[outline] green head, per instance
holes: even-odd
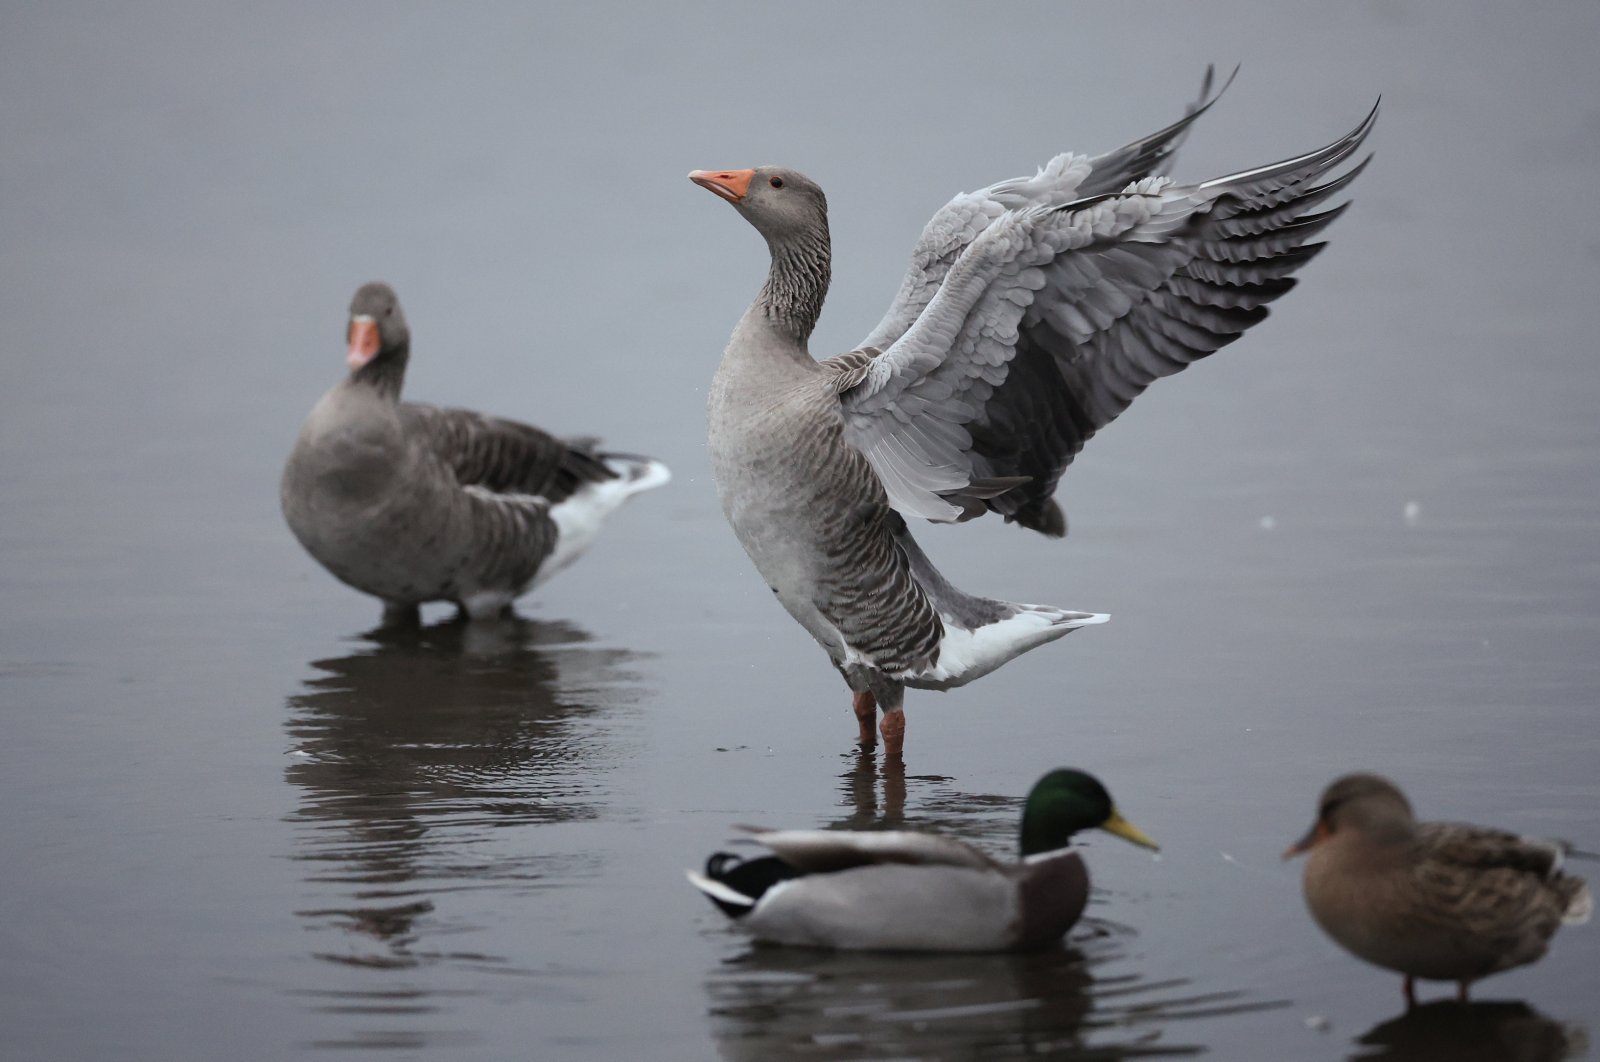
[[[1035,784],[1026,799],[1021,828],[1021,853],[1024,857],[1065,847],[1073,835],[1079,831],[1100,828],[1135,844],[1155,850],[1159,845],[1121,816],[1113,804],[1107,789],[1095,778],[1086,772],[1064,768],[1051,771]]]

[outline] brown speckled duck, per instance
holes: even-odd
[[[1464,1002],[1471,981],[1538,960],[1561,923],[1586,923],[1593,909],[1586,881],[1560,870],[1568,845],[1465,824],[1416,821],[1406,798],[1393,783],[1375,774],[1355,773],[1336,780],[1323,792],[1312,829],[1285,853],[1285,858],[1307,852],[1303,890],[1313,918],[1330,937],[1361,959],[1403,974],[1407,1005],[1415,1005],[1415,979],[1455,981]]]

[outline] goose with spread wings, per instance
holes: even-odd
[[[1179,184],[1157,173],[1212,96],[1174,125],[1103,156],[1059,155],[1036,173],[954,198],[928,221],[891,308],[858,349],[818,362],[807,347],[830,281],[831,255],[825,196],[805,175],[781,166],[690,173],[690,179],[729,203],[766,238],[772,259],[765,284],[737,325],[718,367],[709,398],[709,445],[720,501],[737,537],[785,609],[823,646],[851,689],[861,742],[901,753],[904,687],[944,689],[969,683],[1027,650],[1108,618],[1104,615],[979,597],[954,588],[933,566],[909,534],[907,517],[954,523],[990,512],[1047,535],[1064,535],[1066,518],[1052,497],[1059,478],[1084,444],[1150,384],[1236,340],[1296,283],[1293,274],[1324,246],[1312,240],[1346,208],[1314,209],[1350,184],[1367,159],[1348,165],[1375,124],[1376,108],[1351,132],[1319,150],[1196,184]]]

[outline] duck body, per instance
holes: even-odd
[[[1464,999],[1471,981],[1533,962],[1544,955],[1561,924],[1587,922],[1593,905],[1585,880],[1562,871],[1564,844],[1467,824],[1415,821],[1403,796],[1390,782],[1373,775],[1350,775],[1334,783],[1325,794],[1316,827],[1292,852],[1307,851],[1303,884],[1306,903],[1315,921],[1332,939],[1361,959],[1404,975],[1407,1000],[1414,1003],[1413,979],[1455,981]]]
[[[670,477],[664,465],[646,458],[594,452],[587,444],[569,444],[528,425],[458,409],[448,409],[398,400],[409,338],[401,318],[395,349],[381,351],[324,394],[304,423],[286,463],[280,486],[281,507],[291,531],[310,555],[346,584],[383,600],[389,620],[404,618],[426,601],[452,601],[473,619],[501,615],[517,597],[566,567],[591,545],[604,519],[632,494],[664,483]],[[385,287],[368,297],[380,314],[396,302]]]
[[[703,872],[689,872],[688,877],[741,930],[766,942],[799,946],[864,950],[967,952],[1024,951],[1054,946],[1081,917],[1089,894],[1088,870],[1079,852],[1067,846],[1075,831],[1098,827],[1150,849],[1156,844],[1119,816],[1100,782],[1081,772],[1061,769],[1044,776],[1029,794],[1021,830],[1023,857],[1006,864],[963,842],[936,834],[911,831],[749,830],[773,855],[744,860],[723,851],[710,856]]]
[[[979,952],[1036,950],[1057,944],[1081,916],[1088,900],[1089,878],[1083,858],[1070,848],[1026,863],[1000,864],[970,847],[964,859],[915,863],[882,862],[808,873],[762,868],[759,863],[784,863],[778,856],[739,865],[779,878],[754,896],[754,904],[744,911],[730,905],[738,927],[760,940],[786,945],[857,950]],[[757,837],[777,848],[804,836],[798,832]],[[899,839],[894,833],[867,835],[890,844]],[[707,873],[729,872],[714,856]],[[824,838],[838,844],[838,833]]]

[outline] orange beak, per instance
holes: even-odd
[[[755,171],[751,169],[729,171],[710,171],[700,170],[692,171],[688,176],[691,181],[732,203],[740,202],[746,195]]]
[[[360,369],[368,363],[378,354],[380,347],[380,339],[378,325],[374,319],[365,315],[358,315],[351,318],[347,333],[348,346],[347,363],[351,370]]]
[[[1284,851],[1281,857],[1286,860],[1305,853],[1330,837],[1331,832],[1320,818],[1303,837]]]

